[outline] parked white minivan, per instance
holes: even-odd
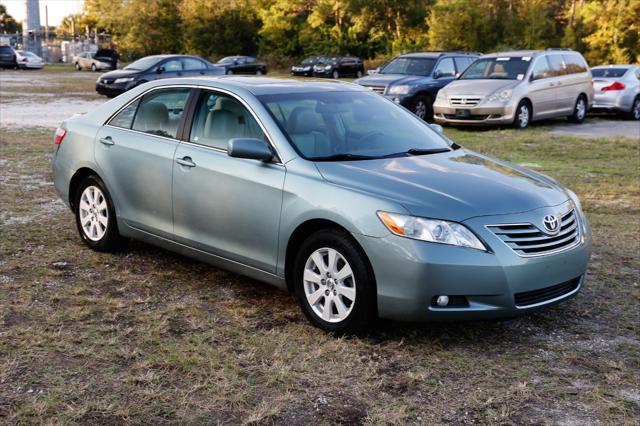
[[[549,49],[542,51],[519,51],[494,53],[481,56],[455,80],[439,91],[434,104],[434,118],[437,123],[443,123],[461,125],[497,125],[512,124],[517,128],[525,128],[534,120],[563,116],[567,116],[572,122],[581,123],[585,120],[587,110],[592,106],[594,90],[591,73],[585,60],[580,53],[566,49]]]

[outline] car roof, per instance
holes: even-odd
[[[283,78],[257,77],[223,76],[213,77],[209,76],[204,77],[165,79],[156,81],[163,82],[160,85],[191,84],[231,90],[236,89],[243,89],[257,96],[264,95],[287,93],[306,93],[336,91],[371,92],[362,86],[356,84],[331,80],[305,80],[305,81]]]
[[[476,52],[458,51],[432,51],[430,52],[413,52],[400,55],[398,57],[409,58],[437,58],[441,56],[448,55],[452,56],[459,55],[466,56],[464,55],[472,56],[476,56],[481,55]]]
[[[598,69],[615,68],[619,68],[628,69],[633,68],[638,66],[639,65],[623,64],[610,64],[606,65],[603,65],[591,67],[591,69]]]

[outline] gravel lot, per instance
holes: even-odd
[[[92,93],[96,73],[0,71],[0,311],[0,424],[254,424],[303,425],[312,424],[551,424],[568,425],[619,424],[638,425],[640,418],[640,338],[639,333],[640,271],[640,147],[636,139],[620,137],[586,137],[551,134],[549,122],[524,131],[493,129],[479,131],[445,130],[452,138],[466,147],[535,169],[570,185],[579,195],[594,232],[594,251],[583,290],[571,301],[527,317],[497,322],[408,324],[380,321],[365,336],[336,338],[309,326],[290,295],[268,286],[144,244],[132,243],[122,254],[93,253],[79,241],[72,214],[57,198],[51,180],[52,129],[64,117],[105,101]],[[49,121],[35,121],[38,116],[51,116]],[[37,111],[23,116],[27,108]]]

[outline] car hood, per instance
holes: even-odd
[[[450,95],[456,95],[460,94],[469,95],[478,95],[487,96],[499,90],[509,89],[514,87],[521,81],[517,80],[480,79],[471,79],[469,80],[455,80],[445,87],[444,90],[445,94]]]
[[[139,75],[141,71],[127,70],[121,69],[123,70],[116,70],[110,71],[101,75],[100,78],[116,79],[119,78],[135,77]]]
[[[317,162],[316,166],[326,180],[337,185],[380,196],[399,202],[412,214],[419,216],[461,221],[474,217],[481,216],[520,213],[543,207],[558,205],[570,199],[563,187],[552,179],[518,167],[463,149],[459,149],[448,153],[361,161],[327,162]]]
[[[427,81],[432,81],[432,77],[407,75],[399,74],[375,74],[356,80],[355,83],[362,85],[382,85],[384,86],[400,84],[410,84],[423,83]]]

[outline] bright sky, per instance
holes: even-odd
[[[81,12],[84,0],[40,0],[40,13],[41,25],[45,25],[45,5],[48,6],[48,17],[49,25],[53,26],[57,26],[65,16]],[[25,19],[26,1],[24,0],[0,0],[0,4],[5,5],[9,14],[17,21],[20,22]]]

